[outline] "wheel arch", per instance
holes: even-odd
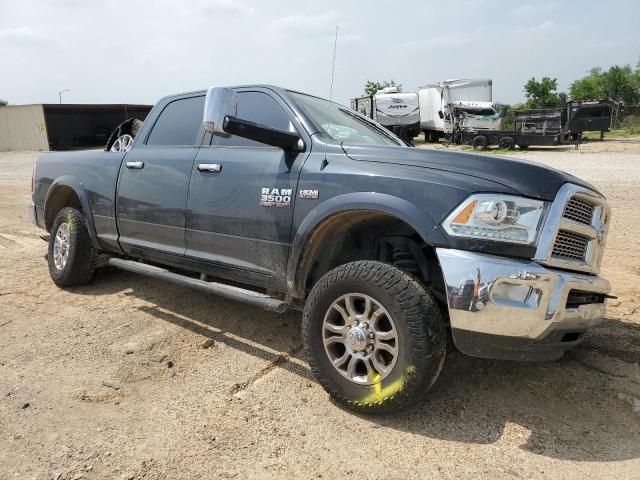
[[[53,182],[50,187],[47,194],[44,206],[44,219],[46,230],[49,232],[57,215],[64,207],[75,207],[80,209],[84,215],[87,228],[92,243],[95,248],[100,248],[97,238],[96,231],[88,195],[84,187],[80,181],[69,175],[60,177]]]
[[[392,195],[372,192],[361,192],[339,195],[328,200],[317,206],[307,214],[296,231],[289,256],[287,272],[287,286],[290,295],[295,298],[304,298],[307,280],[314,262],[326,241],[334,242],[337,233],[346,231],[361,222],[376,219],[384,219],[405,226],[418,236],[423,244],[431,247],[448,245],[446,237],[431,217],[408,201]]]

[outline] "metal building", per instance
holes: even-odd
[[[37,150],[42,151],[93,148],[104,146],[111,132],[126,119],[134,117],[144,121],[152,105],[106,104],[34,104],[32,105],[11,105],[0,108],[0,151],[15,150]]]

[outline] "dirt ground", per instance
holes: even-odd
[[[91,285],[62,292],[50,281],[43,256],[47,248],[25,216],[34,153],[0,153],[0,479],[57,479],[332,478],[376,479],[439,478],[640,478],[640,146],[640,138],[588,143],[579,149],[533,149],[513,156],[539,161],[581,176],[601,188],[613,205],[613,217],[603,274],[612,280],[617,300],[611,301],[607,320],[588,334],[583,344],[559,361],[538,364],[482,360],[452,352],[435,388],[415,410],[387,417],[362,417],[336,407],[312,377],[300,351],[299,313],[272,314],[234,302],[116,270],[101,270]]]

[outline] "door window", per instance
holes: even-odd
[[[184,146],[193,146],[199,144],[202,137],[199,135],[202,124],[204,107],[204,96],[200,96],[176,100],[170,103],[164,108],[156,122],[147,140],[147,145]]]
[[[285,131],[292,131],[293,128],[289,117],[282,107],[270,96],[264,93],[258,92],[239,92],[238,97],[237,118],[261,124],[273,128]],[[214,145],[233,146],[265,146],[265,144],[237,136],[232,136],[228,138],[217,136],[213,136],[209,143]]]

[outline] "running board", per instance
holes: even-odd
[[[288,302],[271,297],[267,295],[233,286],[215,282],[209,282],[174,273],[162,268],[135,261],[121,259],[119,258],[110,258],[108,264],[117,268],[163,280],[176,284],[188,287],[260,307],[266,310],[281,313],[285,312],[289,306]]]

